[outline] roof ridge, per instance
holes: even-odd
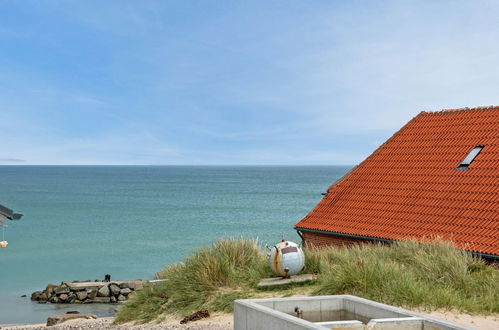
[[[437,111],[422,111],[421,114],[430,115],[435,115],[451,113],[470,112],[486,111],[495,110],[499,110],[499,106],[495,105],[494,105],[489,106],[471,107],[467,107],[452,109],[444,109]]]

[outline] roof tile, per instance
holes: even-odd
[[[499,107],[482,107],[420,113],[397,132],[364,161],[328,189],[328,193],[318,205],[302,220],[297,224],[297,228],[310,229],[388,239],[403,239],[439,236],[454,241],[456,245],[462,248],[482,253],[499,255]],[[485,146],[466,171],[456,169],[471,150],[478,145]]]

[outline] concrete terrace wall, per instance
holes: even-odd
[[[301,330],[314,329],[318,330],[346,328],[361,330],[373,329],[386,330],[414,329],[423,330],[470,330],[471,328],[425,315],[358,297],[347,295],[329,296],[251,299],[238,300],[234,301],[234,330]],[[355,314],[355,318],[362,316],[370,320],[365,324],[360,321],[344,320],[336,320],[331,316],[332,312],[342,310]],[[303,318],[308,313],[321,313],[319,322],[309,321],[295,316],[295,307],[302,311]]]
[[[258,304],[251,304],[252,300],[236,300],[234,304],[234,330],[264,330],[268,329],[281,330],[318,330],[316,329],[325,330],[328,328],[315,325],[301,319],[273,310],[273,301],[259,301]]]

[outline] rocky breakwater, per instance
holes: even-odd
[[[129,297],[133,295],[136,290],[139,290],[148,282],[144,280],[133,280],[129,281],[99,282],[100,281],[90,282],[92,281],[80,282],[76,281],[72,282],[63,282],[59,285],[48,284],[45,290],[33,292],[31,296],[31,300],[41,303],[63,303],[67,304],[78,303],[114,303],[126,301]]]

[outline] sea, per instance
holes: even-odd
[[[100,316],[114,315],[117,306],[109,304],[68,305],[39,304],[30,300],[32,291],[43,290],[48,283],[58,284],[63,281],[103,279],[105,274],[111,274],[113,280],[152,279],[155,273],[172,263],[180,262],[197,248],[215,242],[218,238],[240,237],[258,239],[260,244],[274,244],[283,238],[297,242],[301,241],[293,228],[321,199],[327,188],[350,170],[350,166],[0,166],[0,203],[25,215],[20,221],[7,221],[0,233],[9,243],[9,247],[0,249],[0,325],[46,322],[47,316],[71,310],[95,313]]]

